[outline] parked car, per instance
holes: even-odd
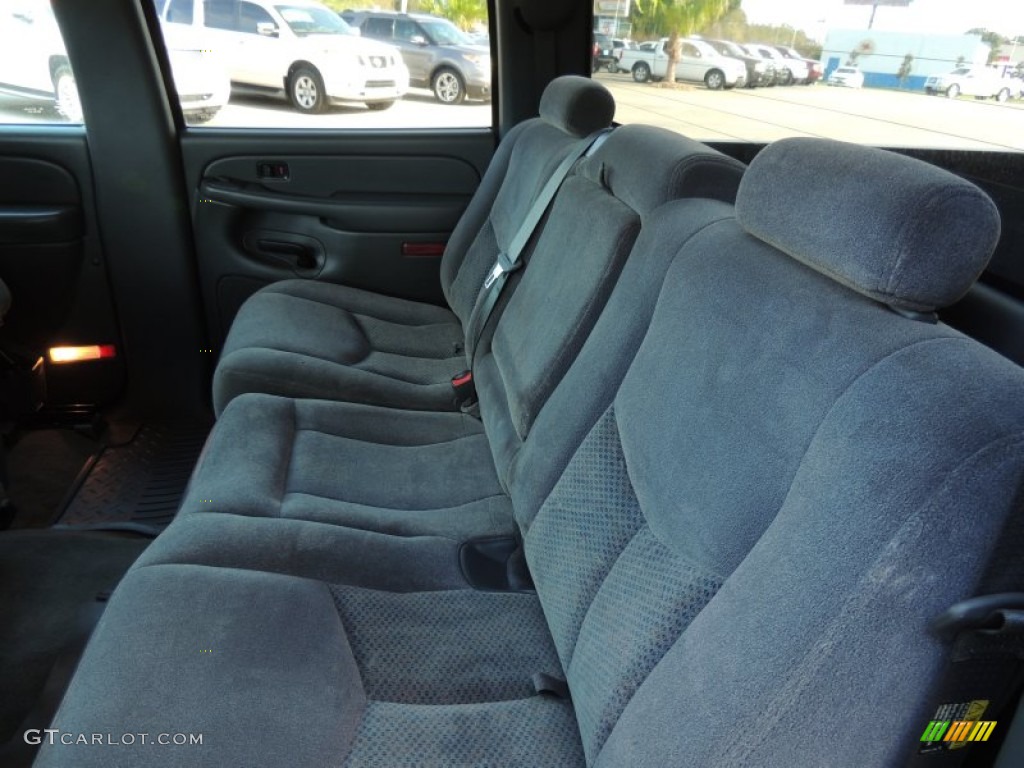
[[[828,79],[827,84],[830,86],[838,86],[856,88],[862,88],[864,84],[864,75],[858,68],[850,66],[843,66],[834,70]]]
[[[708,39],[704,41],[713,47],[720,55],[730,57],[744,62],[747,70],[746,87],[751,88],[758,86],[775,86],[776,74],[776,68],[773,60],[764,57],[751,55],[737,44],[729,41]]]
[[[998,71],[984,67],[959,67],[948,74],[931,76],[926,79],[925,90],[929,95],[943,94],[949,98],[955,98],[962,94],[982,99],[993,98],[1001,102],[1007,101],[1018,87],[1008,78],[1003,78]]]
[[[769,58],[774,61],[778,74],[778,84],[783,85],[799,84],[806,82],[809,76],[809,68],[807,62],[802,59],[787,58],[778,50],[769,44],[746,44],[745,48],[750,52]]]
[[[0,12],[0,91],[54,105],[57,111],[69,122],[81,122],[83,118],[76,82],[49,2],[45,0],[22,0]],[[193,124],[205,122],[213,118],[228,101],[230,94],[230,82],[224,67],[217,57],[193,40],[168,39],[168,56],[182,111],[187,122]]]
[[[158,0],[161,19],[172,33],[183,29],[200,30],[207,46],[223,55],[233,86],[238,90],[268,94],[286,94],[296,110],[307,113],[323,112],[329,104],[342,101],[362,102],[372,110],[386,109],[406,93],[409,83],[409,73],[398,50],[375,40],[364,40],[334,12],[314,0],[291,0],[281,3],[264,0]]]
[[[616,61],[615,71],[625,71],[618,65],[625,50],[635,50],[638,46],[634,41],[624,38],[612,38],[613,51]]]
[[[447,19],[425,14],[402,14],[384,11],[342,11],[342,17],[360,30],[363,37],[384,41],[393,45],[399,50],[409,71],[410,84],[418,87],[429,88],[439,102],[446,104],[460,104],[467,98],[487,101],[491,96],[491,63],[489,47],[475,43],[469,36]]]
[[[776,45],[772,47],[779,52],[786,59],[792,61],[800,61],[807,65],[807,73],[801,82],[803,85],[810,85],[816,82],[822,78],[824,73],[824,69],[819,61],[802,56],[794,47]]]
[[[610,72],[617,72],[619,59],[616,55],[616,50],[612,38],[607,35],[595,32],[593,37],[592,56],[592,71],[597,72],[603,67]]]
[[[740,60],[720,55],[712,46],[701,40],[686,39],[681,41],[681,55],[674,71],[677,79],[703,83],[712,90],[742,86],[746,83],[747,71],[745,63]],[[656,50],[650,51],[641,47],[636,50],[625,50],[618,66],[631,73],[635,82],[642,82],[664,78],[668,70],[668,38],[663,38]]]

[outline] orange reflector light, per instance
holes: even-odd
[[[56,364],[73,363],[77,362],[112,358],[116,357],[116,349],[114,345],[91,345],[85,346],[54,347],[49,349],[49,358],[52,363]]]

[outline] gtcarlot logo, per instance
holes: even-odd
[[[84,733],[64,732],[57,729],[30,729],[24,732],[24,741],[29,745],[53,744],[92,746],[124,746],[147,745],[170,746],[201,746],[203,742],[203,734],[199,733],[124,733],[120,734],[106,733]]]

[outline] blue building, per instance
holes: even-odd
[[[948,73],[960,64],[985,65],[990,51],[979,35],[932,35],[902,32],[890,32],[866,29],[858,30],[837,29],[827,32],[821,59],[827,77],[839,66],[856,66],[865,74],[865,87],[898,88],[923,91],[925,81],[929,75]],[[909,73],[901,80],[900,71],[906,61],[909,65]]]

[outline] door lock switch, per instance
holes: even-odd
[[[259,162],[257,168],[257,174],[259,178],[264,179],[287,180],[290,176],[290,171],[287,163],[279,162]]]

